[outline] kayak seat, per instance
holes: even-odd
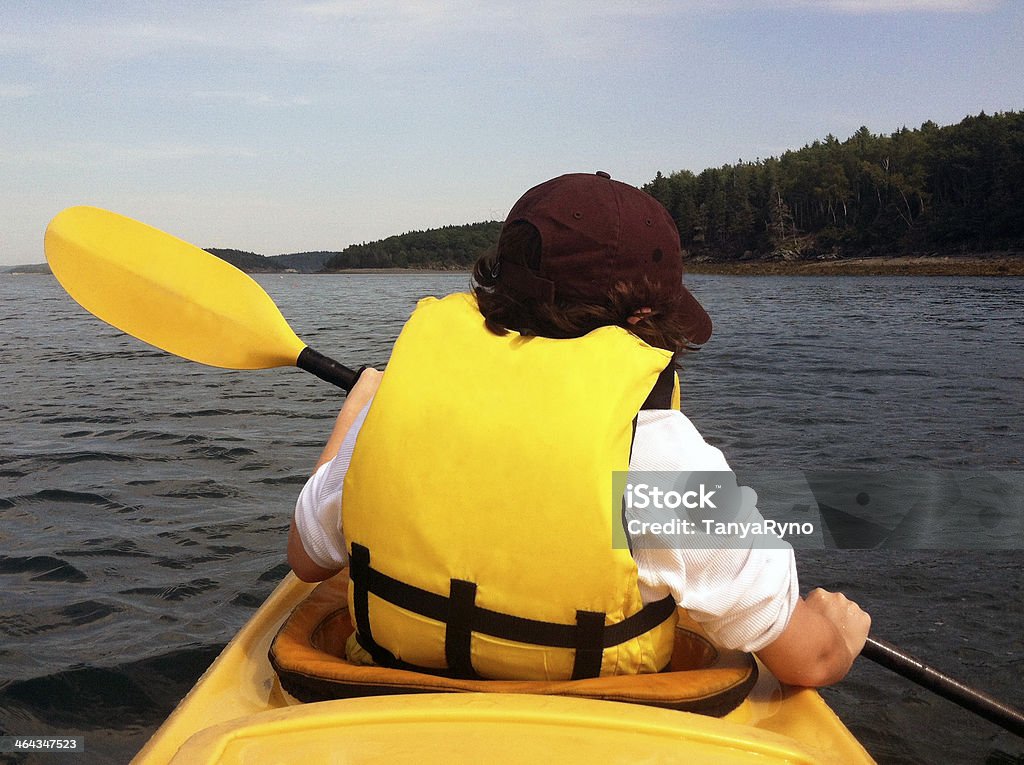
[[[345,658],[345,646],[353,628],[347,604],[349,579],[347,569],[317,586],[286,620],[273,641],[268,655],[284,690],[300,701],[311,702],[345,698],[398,694],[453,692],[485,692],[557,695],[641,704],[715,716],[725,715],[744,700],[757,679],[757,665],[750,654],[716,648],[704,635],[699,626],[681,609],[671,664],[665,671],[654,674],[609,676],[578,680],[552,681],[481,680],[459,679],[406,670],[353,664]]]

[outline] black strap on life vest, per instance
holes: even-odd
[[[644,606],[641,610],[619,622],[606,626],[606,613],[578,610],[575,624],[566,624],[530,619],[483,608],[475,604],[476,583],[452,578],[448,597],[399,581],[371,567],[369,549],[353,542],[350,557],[350,575],[353,586],[353,601],[357,640],[378,665],[453,677],[478,679],[470,655],[471,634],[475,632],[514,642],[575,650],[572,680],[599,676],[604,649],[629,641],[655,628],[674,615],[676,604],[671,596]],[[445,653],[448,669],[426,668],[400,660],[374,640],[370,623],[368,602],[370,593],[398,607],[445,624]]]
[[[450,669],[459,677],[477,677],[471,661],[471,647],[473,616],[477,587],[476,583],[451,578],[448,605],[448,616],[446,620],[445,643],[445,651],[446,661]]]
[[[640,410],[672,409],[672,394],[675,383],[675,373],[678,366],[674,359],[662,370],[642,406]],[[621,501],[620,523],[627,542],[627,547],[631,555],[633,554],[632,537],[626,532],[627,524],[625,498]],[[634,417],[631,423],[630,458],[632,457],[632,450],[635,439],[638,418]]]
[[[660,374],[647,398],[641,407],[642,410],[665,409],[670,409],[675,379],[676,363],[670,362]]]

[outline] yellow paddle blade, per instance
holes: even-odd
[[[45,232],[44,250],[51,269],[63,288],[84,308],[107,323],[147,343],[181,357],[217,367],[237,369],[256,369],[294,365],[305,345],[290,328],[274,302],[251,277],[212,254],[157,229],[112,212],[92,207],[79,206],[66,209],[53,218]]]

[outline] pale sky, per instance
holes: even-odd
[[[138,219],[202,246],[233,247],[265,254],[334,249],[411,230],[501,218],[526,188],[563,172],[604,170],[636,186],[663,174],[779,155],[831,133],[844,140],[864,124],[878,134],[931,121],[950,125],[973,113],[1024,110],[1024,3],[1019,0],[465,0],[404,0],[72,2],[0,2],[0,265],[43,262],[42,237],[48,219],[67,206],[92,203]]]

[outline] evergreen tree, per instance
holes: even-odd
[[[747,251],[765,257],[780,250],[795,251],[807,256],[915,251],[951,248],[974,250],[1022,246],[1024,238],[1024,113],[1014,112],[990,116],[983,113],[946,128],[927,121],[918,129],[902,128],[890,135],[876,135],[863,126],[844,142],[832,135],[776,158],[707,169],[696,175],[688,171],[658,175],[644,188],[667,207],[677,224],[683,245],[695,255],[721,260],[735,259]]]

